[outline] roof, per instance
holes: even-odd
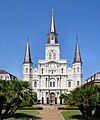
[[[86,82],[90,82],[98,80],[100,81],[100,72],[98,72],[96,73],[88,78],[87,80],[86,78]]]
[[[55,43],[58,43],[58,38],[57,37],[55,24],[54,17],[54,15],[52,15],[51,23],[50,24],[50,28],[48,36],[48,44],[50,44],[50,34],[54,34],[55,36]]]
[[[78,38],[76,41],[76,47],[75,52],[74,59],[73,63],[82,63],[80,51],[78,43]]]
[[[24,60],[24,64],[27,63],[32,63],[31,55],[30,50],[29,40],[27,40],[26,48]]]
[[[4,70],[0,70],[0,74],[11,74],[9,73],[8,72]]]
[[[11,76],[15,77],[17,80],[17,77],[8,72],[4,70],[0,70],[0,74],[9,74]]]

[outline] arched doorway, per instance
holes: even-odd
[[[55,93],[53,92],[51,93],[50,94],[50,104],[55,104]]]

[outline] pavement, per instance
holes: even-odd
[[[61,115],[60,111],[57,109],[57,106],[42,106],[43,108],[43,110],[41,110],[39,115],[35,118],[33,119],[36,120],[64,120],[62,116]]]

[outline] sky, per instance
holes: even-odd
[[[22,69],[25,52],[26,46],[27,36],[29,36],[30,45],[33,64],[34,67],[38,62],[39,59],[44,59],[45,45],[47,42],[47,34],[49,33],[50,23],[51,19],[52,9],[54,9],[54,14],[55,20],[56,30],[58,34],[58,39],[61,46],[61,58],[63,59],[67,59],[68,64],[72,65],[75,50],[76,42],[76,37],[78,34],[78,40],[81,53],[81,55],[83,63],[83,81],[84,81],[90,76],[100,71],[100,16],[100,0],[0,0],[0,68],[1,70],[5,70],[16,76],[21,80],[22,80]]]

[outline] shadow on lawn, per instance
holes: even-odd
[[[29,120],[30,118],[33,119],[35,118],[35,116],[22,113],[16,113],[14,114],[13,114],[11,118],[17,119],[21,118],[25,118],[22,120]]]
[[[83,120],[82,117],[82,115],[75,115],[71,116],[72,119]]]
[[[21,118],[21,120],[23,119],[24,120],[31,120],[29,119],[34,120],[41,120],[41,118],[39,117],[33,116],[35,115],[30,115],[23,113],[17,113],[13,114],[14,115],[10,118],[18,119]],[[6,120],[6,119],[5,118],[5,120]]]

